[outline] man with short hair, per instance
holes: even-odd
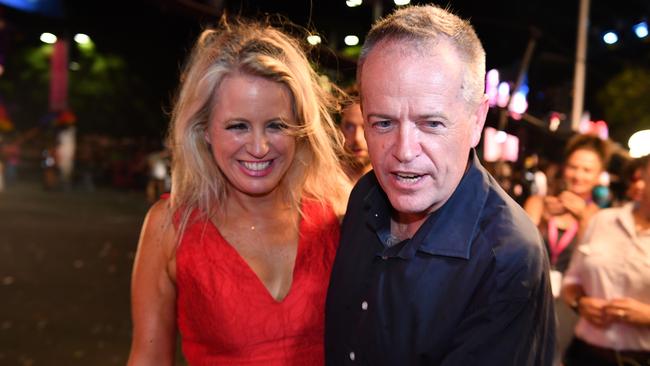
[[[471,24],[436,6],[413,6],[400,9],[373,26],[362,49],[357,72],[366,137],[374,174],[366,174],[353,189],[342,228],[341,242],[332,273],[326,308],[326,361],[328,365],[360,364],[365,365],[550,365],[553,359],[554,337],[554,315],[548,275],[548,263],[538,232],[525,213],[498,185],[480,164],[474,148],[479,142],[488,107],[484,92],[485,52]]]
[[[340,122],[339,126],[344,136],[344,146],[347,153],[349,154],[343,162],[344,169],[350,180],[355,183],[366,173],[372,168],[370,162],[367,146],[364,135],[364,124],[358,97],[358,90],[355,85],[344,90],[349,99],[343,104],[340,116]]]

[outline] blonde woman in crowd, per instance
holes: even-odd
[[[129,365],[171,365],[174,359],[176,332],[180,331],[183,354],[190,365],[323,365],[324,305],[331,268],[339,238],[339,219],[345,208],[350,185],[338,161],[342,148],[342,141],[329,114],[333,101],[321,88],[297,40],[278,29],[259,22],[224,22],[218,28],[205,30],[198,38],[182,76],[181,84],[173,112],[169,136],[172,159],[172,188],[170,197],[154,203],[144,223],[134,267],[132,289],[133,339]]]

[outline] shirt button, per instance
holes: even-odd
[[[364,311],[368,309],[368,303],[365,301],[364,300],[361,304],[362,311],[363,309]]]
[[[355,360],[356,356],[354,352],[350,352],[349,355],[350,360],[353,361]]]

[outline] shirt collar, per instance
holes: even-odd
[[[618,222],[624,229],[630,237],[635,238],[637,235],[636,227],[634,217],[634,210],[637,209],[639,203],[633,201],[627,203],[623,205],[616,215],[616,219]]]
[[[431,214],[411,239],[412,245],[405,246],[400,252],[400,257],[407,258],[413,257],[417,250],[430,254],[469,259],[472,239],[476,230],[481,213],[488,196],[489,186],[486,173],[480,163],[473,148],[470,153],[469,166],[455,191],[444,205]],[[390,220],[391,208],[387,196],[377,183],[374,188],[370,190],[364,200],[367,214],[366,218],[369,225],[378,235],[382,239],[386,232],[390,233]]]

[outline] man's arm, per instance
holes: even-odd
[[[555,322],[553,302],[548,274],[548,264],[538,249],[523,256],[512,256],[505,266],[497,265],[493,281],[497,281],[497,285],[488,304],[467,315],[459,325],[450,350],[440,365],[447,366],[461,365],[528,366],[544,366],[552,364],[555,346]]]

